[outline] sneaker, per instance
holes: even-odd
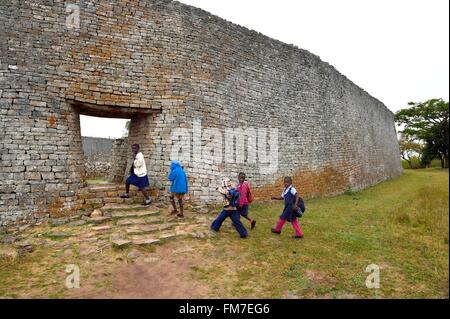
[[[253,230],[254,229],[256,225],[256,221],[254,219],[251,223],[251,229]]]
[[[123,194],[120,196],[121,197],[119,198],[126,199],[130,198],[129,194],[125,194],[127,193]]]
[[[151,205],[152,201],[151,199],[147,200],[141,205],[143,206],[147,206]]]
[[[303,239],[304,237],[302,234],[301,236],[295,235],[294,238],[297,239]]]
[[[177,213],[177,217],[181,219],[184,218],[184,214],[180,214],[182,213],[178,214]]]
[[[272,229],[271,230],[272,233],[280,235],[281,233],[281,231],[276,231],[274,228]]]

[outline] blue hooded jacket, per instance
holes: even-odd
[[[168,180],[172,182],[171,189],[170,187],[170,192],[178,194],[186,194],[188,191],[188,186],[187,177],[181,165],[178,161],[172,161],[171,165],[171,169],[170,173],[168,177]]]

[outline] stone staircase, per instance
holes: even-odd
[[[142,195],[136,190],[130,190],[130,199],[123,199],[119,196],[125,192],[124,185],[109,183],[111,184],[105,184],[91,185],[83,189],[80,193],[80,198],[84,200],[85,207],[95,209],[100,208],[106,205],[111,204],[132,204],[141,203],[143,199]]]
[[[104,237],[108,236],[112,245],[120,248],[130,246],[139,246],[156,244],[170,239],[174,239],[178,237],[189,236],[196,238],[206,238],[215,235],[209,231],[209,226],[212,221],[209,216],[196,213],[191,211],[187,208],[184,219],[180,219],[168,213],[168,203],[158,202],[147,207],[141,205],[143,199],[141,194],[135,191],[130,193],[131,199],[122,199],[118,197],[123,193],[123,186],[110,184],[98,185],[88,187],[85,196],[86,204],[95,209],[97,213],[95,217],[91,217],[86,219],[95,235]]]

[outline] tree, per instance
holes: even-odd
[[[395,114],[395,119],[398,125],[404,125],[404,129],[401,133],[411,139],[423,141],[424,145],[422,152],[422,161],[425,164],[429,164],[433,158],[441,158],[442,168],[448,168],[449,146],[449,103],[441,99],[433,99],[420,103],[408,103],[411,107],[407,109],[402,109]]]
[[[123,136],[124,138],[129,136],[131,121],[129,120],[127,120],[125,124],[124,133],[123,131]]]
[[[418,156],[420,161],[420,159],[422,152],[422,148],[423,148],[421,144],[414,141],[403,136],[399,139],[400,151],[402,159],[406,161],[411,169],[414,168],[412,159],[413,161],[414,156]]]

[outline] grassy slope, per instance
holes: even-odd
[[[409,170],[399,179],[388,181],[359,193],[332,198],[307,201],[308,211],[302,222],[305,238],[302,242],[292,239],[293,231],[291,225],[287,223],[281,238],[269,233],[276,221],[282,205],[274,203],[253,205],[250,212],[258,221],[257,229],[251,232],[251,237],[243,242],[234,237],[234,230],[226,226],[222,235],[218,236],[217,245],[224,248],[213,251],[206,260],[216,260],[199,270],[205,280],[212,282],[215,296],[282,298],[286,297],[331,298],[435,298],[448,297],[449,264],[448,245],[449,218],[448,212],[448,170],[433,169],[429,170]],[[364,271],[369,264],[378,264],[381,268],[381,290],[366,289],[365,281],[368,274]]]
[[[202,260],[202,266],[193,268],[193,275],[196,280],[202,280],[211,288],[210,297],[253,298],[283,298],[290,297],[313,298],[419,298],[448,298],[449,263],[448,246],[449,217],[448,212],[448,170],[431,169],[427,170],[407,170],[401,178],[383,183],[359,193],[307,201],[308,212],[301,222],[306,237],[301,242],[292,238],[293,230],[287,223],[281,236],[272,235],[270,231],[279,216],[282,203],[253,204],[250,212],[258,221],[257,227],[246,240],[240,240],[228,221],[224,223],[221,233],[210,239],[204,239],[204,250],[196,252],[195,257]],[[66,293],[62,284],[66,275],[61,267],[77,258],[79,252],[74,248],[74,256],[66,256],[64,249],[53,250],[38,246],[34,253],[11,264],[7,260],[0,261],[0,297],[64,297]],[[90,260],[91,267],[103,269],[107,280],[114,276],[115,255],[111,253],[98,255],[98,261]],[[365,287],[366,268],[370,263],[381,266],[381,290],[370,290]],[[193,238],[178,242],[180,246],[189,245]]]

